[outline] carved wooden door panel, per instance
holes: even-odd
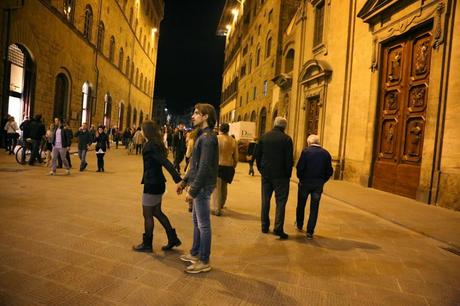
[[[379,108],[378,134],[374,166],[373,187],[379,189],[408,197],[415,198],[419,183],[424,133],[431,51],[431,33],[425,30],[417,32],[406,38],[390,43],[383,48],[383,64],[381,72],[381,81],[379,97]]]
[[[312,134],[318,134],[319,110],[320,112],[319,101],[319,96],[313,96],[315,97],[311,97],[306,100],[306,108],[307,112],[306,119],[306,137],[307,137]]]

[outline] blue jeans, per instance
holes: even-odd
[[[196,197],[193,201],[193,207],[192,214],[194,229],[193,239],[193,243],[192,248],[190,252],[192,256],[199,256],[201,261],[205,263],[209,262],[210,251],[211,247],[211,234],[210,211],[210,198],[215,186],[204,186],[200,191]]]
[[[80,150],[79,148],[78,153],[78,155],[81,161],[80,165],[80,169],[84,169],[86,165],[87,164],[86,159],[87,150]]]
[[[323,184],[317,184],[299,183],[298,190],[298,197],[296,213],[296,225],[300,230],[303,226],[304,222],[304,218],[306,203],[309,195],[311,195],[310,212],[308,221],[307,226],[307,233],[313,234],[315,229],[318,217],[319,207],[321,196],[323,189]]]

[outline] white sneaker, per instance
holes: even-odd
[[[66,170],[66,175],[70,175],[70,170]]]
[[[192,274],[196,274],[204,272],[208,272],[212,269],[209,263],[204,263],[201,261],[197,261],[199,262],[194,263],[186,268],[185,272]]]
[[[56,174],[54,171],[50,171],[48,174],[48,175],[53,176],[57,175]]]

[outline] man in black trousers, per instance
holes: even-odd
[[[178,126],[178,130],[176,132],[173,136],[174,158],[174,166],[176,170],[177,170],[180,175],[181,172],[180,167],[180,163],[181,163],[185,156],[186,148],[185,136],[184,131],[184,123],[180,122]]]
[[[287,122],[285,118],[281,117],[276,117],[274,121],[274,128],[262,136],[256,148],[255,158],[257,167],[262,177],[262,200],[261,217],[262,233],[268,233],[270,224],[269,216],[270,202],[273,192],[275,192],[276,206],[274,233],[282,239],[287,239],[288,235],[284,231],[285,208],[289,193],[289,185],[293,164],[293,143],[291,137],[284,133]]]
[[[312,239],[318,216],[319,204],[324,185],[333,174],[333,169],[331,163],[331,156],[328,151],[321,147],[319,137],[313,134],[307,138],[308,147],[303,150],[296,167],[297,169],[297,177],[299,178],[297,207],[296,216],[296,225],[298,230],[302,230],[303,226],[306,202],[309,195],[311,195],[310,213],[307,226],[307,239]]]

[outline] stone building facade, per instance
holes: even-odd
[[[257,135],[261,135],[271,127],[272,117],[278,113],[277,105],[273,103],[273,83],[271,79],[279,73],[281,62],[281,51],[282,35],[301,1],[289,0],[255,0],[235,1],[227,1],[219,24],[218,33],[227,35],[224,67],[220,116],[221,122],[243,121],[252,121],[256,122]]]
[[[47,123],[52,121],[53,117],[60,117],[68,121],[72,128],[77,128],[83,122],[94,124],[117,125],[123,128],[133,125],[139,125],[144,119],[152,117],[152,109],[157,53],[159,26],[163,17],[164,1],[160,0],[30,0],[25,1],[9,0],[1,2],[2,47],[1,82],[1,118],[13,113],[20,122],[23,116],[31,116],[40,112]]]
[[[280,49],[280,69],[272,79],[272,105],[278,105],[278,112],[288,118],[287,133],[294,138],[296,158],[300,155],[309,134],[318,134],[324,147],[330,151],[333,158],[336,179],[341,179],[437,205],[460,210],[460,141],[456,134],[455,122],[460,120],[460,91],[459,86],[460,48],[460,35],[459,6],[457,1],[447,0],[406,1],[388,0],[360,0],[346,1],[324,0],[304,0],[298,5],[296,13],[282,33]]]

